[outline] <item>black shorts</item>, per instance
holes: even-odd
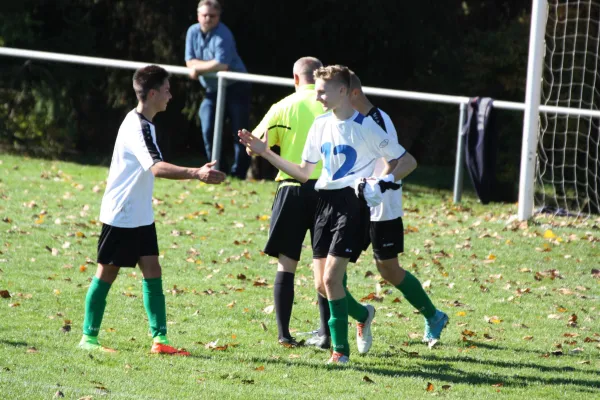
[[[107,224],[103,224],[98,243],[98,249],[97,262],[101,264],[108,264],[120,267],[135,267],[142,256],[158,256],[159,252],[155,224],[133,228],[127,228],[115,227]]]
[[[329,255],[346,258],[350,258],[350,262],[355,262],[362,251],[368,247],[369,208],[356,196],[353,188],[344,188],[336,190],[319,190],[319,201],[317,207],[313,245],[313,258],[325,258]]]
[[[385,260],[397,258],[398,254],[404,252],[404,231],[402,218],[398,217],[397,219],[384,221],[371,221],[370,226],[370,239],[373,247],[374,257],[377,260]]]
[[[265,253],[273,257],[277,257],[281,254],[299,262],[303,243],[308,230],[312,241],[314,233],[314,222],[318,198],[318,193],[313,189],[317,180],[310,180],[303,184],[293,180],[285,180],[280,183],[272,207],[272,214],[269,231],[269,237],[264,249]]]

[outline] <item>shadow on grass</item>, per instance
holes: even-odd
[[[528,368],[537,370],[542,372],[557,373],[563,373],[568,372],[590,374],[597,376],[599,372],[591,370],[582,370],[569,366],[559,367],[549,366],[528,362],[523,363],[523,362],[516,363],[512,362],[484,359],[480,359],[465,355],[441,357],[434,354],[426,354],[419,357],[419,358],[427,361],[446,362],[455,362],[470,363],[482,365],[513,369],[517,368],[522,369]],[[600,384],[599,380],[596,384]]]
[[[599,381],[595,379],[582,379],[565,377],[563,373],[586,373],[591,372],[572,368],[555,368],[533,363],[507,362],[480,360],[469,357],[464,358],[430,356],[414,358],[409,358],[399,354],[397,358],[406,359],[402,367],[386,366],[374,366],[370,364],[360,364],[360,356],[353,356],[350,366],[336,366],[296,360],[292,361],[262,357],[254,357],[249,360],[258,363],[274,363],[289,366],[301,366],[331,371],[338,369],[349,369],[359,372],[368,374],[371,379],[376,380],[375,376],[390,377],[420,378],[426,380],[437,380],[453,384],[462,384],[488,386],[496,385],[501,383],[503,387],[526,387],[535,383],[544,385],[559,386],[568,385],[577,386],[579,391],[593,393],[598,393]],[[541,371],[554,373],[561,376],[546,376],[542,375],[530,376],[518,375],[519,369],[532,368]],[[452,364],[461,362],[482,364],[483,371],[465,371]],[[507,374],[494,373],[486,366],[489,365],[510,369]]]
[[[14,341],[10,340],[0,339],[0,345],[6,345],[16,347],[25,347],[29,345],[25,342],[19,341]]]

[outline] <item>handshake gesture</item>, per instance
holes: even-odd
[[[402,184],[395,183],[393,174],[389,174],[384,177],[373,177],[356,179],[354,187],[357,197],[365,201],[369,207],[375,207],[382,203],[383,199],[383,193],[387,190],[397,190],[401,188]]]

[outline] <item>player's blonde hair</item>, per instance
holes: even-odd
[[[314,73],[314,79],[321,79],[325,81],[336,81],[344,86],[349,89],[351,84],[350,79],[350,71],[347,66],[339,65],[328,65],[330,66],[319,67]]]

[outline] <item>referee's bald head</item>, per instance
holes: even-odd
[[[297,76],[307,83],[314,83],[313,72],[319,68],[323,66],[322,62],[318,59],[314,57],[302,57],[295,62],[293,68],[293,74]]]

